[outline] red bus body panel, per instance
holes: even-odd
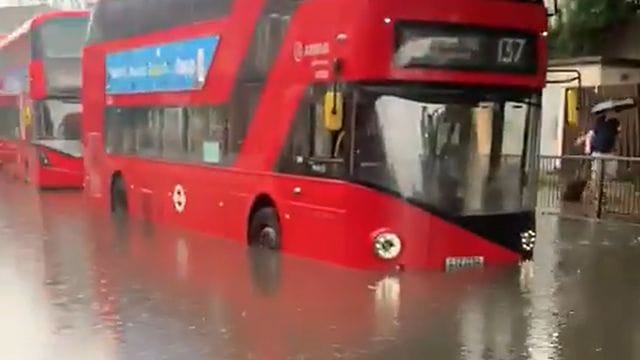
[[[546,14],[543,6],[502,1],[453,0],[449,1],[374,1],[311,0],[301,4],[292,16],[288,30],[271,68],[240,152],[231,167],[179,164],[158,160],[106,154],[104,150],[104,107],[109,106],[143,106],[169,104],[216,104],[228,101],[264,0],[236,0],[228,17],[131,38],[86,46],[83,56],[83,115],[86,177],[85,194],[104,208],[109,208],[111,183],[114,174],[121,174],[126,184],[129,213],[135,217],[188,228],[246,244],[248,222],[252,206],[259,195],[265,194],[272,198],[277,208],[282,227],[283,251],[349,267],[386,270],[401,265],[408,269],[442,269],[446,257],[483,256],[486,265],[513,264],[520,260],[520,255],[403,201],[368,188],[344,181],[278,174],[273,171],[292,124],[294,114],[307,87],[318,80],[318,69],[310,67],[310,60],[295,61],[295,43],[330,42],[331,55],[344,58],[343,81],[375,81],[404,80],[464,84],[508,85],[540,90],[544,85],[546,66],[546,43],[542,34],[546,27]],[[398,70],[390,66],[393,43],[393,27],[385,22],[385,18],[445,22],[524,30],[538,34],[539,69],[535,75],[494,74],[440,70]],[[113,52],[207,34],[219,34],[222,40],[201,91],[105,96],[105,55]],[[391,229],[403,239],[403,253],[394,261],[383,261],[374,256],[371,244],[375,232]],[[177,183],[184,187],[187,199],[185,210],[179,214],[173,207],[172,193]],[[336,34],[346,34],[344,45],[337,44]],[[301,195],[293,195],[296,188],[301,189]]]
[[[14,173],[17,178],[25,180],[41,189],[76,189],[82,186],[84,178],[84,168],[82,158],[77,158],[53,149],[38,145],[22,143],[19,158],[20,160],[14,169]],[[39,156],[46,156],[48,163],[46,166],[40,164]],[[30,164],[38,164],[33,166]]]
[[[14,140],[2,139],[0,137],[0,166],[5,167],[10,166],[16,162],[17,156],[17,145]]]
[[[8,164],[14,163],[16,158],[16,145],[12,142],[4,139],[0,139],[0,166],[4,166]]]
[[[41,189],[72,188],[79,189],[83,188],[84,172],[84,162],[81,157],[76,157],[54,150],[32,144],[30,135],[26,135],[25,128],[21,124],[22,130],[21,139],[13,146],[17,151],[14,162],[5,169],[13,176],[21,180],[26,181]],[[21,113],[25,107],[32,106],[34,101],[45,100],[51,96],[48,91],[46,82],[47,76],[45,66],[41,60],[33,58],[31,52],[31,35],[41,25],[52,19],[67,18],[88,17],[89,13],[85,11],[53,11],[34,16],[11,34],[0,40],[0,55],[10,55],[14,58],[18,58],[19,63],[13,63],[11,69],[2,69],[0,76],[4,82],[8,71],[24,69],[26,73],[26,80],[18,94]],[[39,159],[38,150],[49,159],[48,165],[42,165]],[[31,126],[38,125],[33,121]],[[34,132],[31,127],[30,132]]]

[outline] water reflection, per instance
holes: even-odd
[[[347,270],[308,260],[282,256],[258,249],[247,249],[235,243],[133,221],[117,222],[85,206],[82,196],[66,193],[37,194],[20,185],[0,184],[0,239],[0,283],[4,284],[0,304],[0,341],[6,359],[78,358],[105,359],[320,359],[343,358],[370,359],[596,359],[605,358],[628,359],[640,357],[640,324],[636,308],[640,275],[635,271],[640,249],[636,244],[640,229],[609,227],[543,217],[536,261],[527,272],[516,268],[501,268],[445,274],[437,273],[382,274]]]

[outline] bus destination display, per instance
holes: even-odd
[[[537,69],[536,37],[532,34],[467,26],[457,26],[423,23],[398,23],[396,29],[396,46],[394,56],[394,62],[395,66],[406,68],[443,68],[455,70],[506,72],[531,74],[535,74]]]

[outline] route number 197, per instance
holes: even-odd
[[[526,39],[518,38],[503,38],[499,40],[498,49],[498,62],[504,64],[510,65],[514,65],[518,64],[522,60],[523,50],[526,43]]]

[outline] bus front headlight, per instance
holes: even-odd
[[[523,250],[528,252],[533,251],[536,241],[536,233],[532,230],[530,230],[525,232],[521,233],[521,246]]]
[[[384,233],[377,234],[374,238],[373,244],[374,248],[374,252],[376,256],[384,260],[391,260],[397,258],[401,252],[402,248],[402,243],[398,235],[390,232],[382,232]]]
[[[37,154],[40,165],[45,167],[50,165],[50,162],[47,156],[43,150],[39,149],[37,149]]]

